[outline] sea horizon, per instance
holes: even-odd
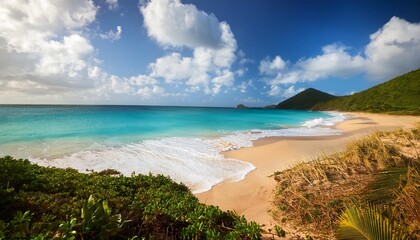
[[[157,105],[149,104],[93,104],[85,103],[81,104],[71,103],[67,104],[67,103],[51,103],[46,104],[42,103],[36,103],[32,104],[30,103],[11,103],[6,104],[0,103],[0,107],[3,106],[67,106],[71,107],[72,106],[88,106],[86,107],[93,106],[102,106],[106,107],[108,106],[113,107],[111,106],[120,107],[172,107],[199,108],[230,108],[237,109],[237,106],[219,106],[191,105],[167,105],[155,104]],[[246,108],[263,109],[265,109],[265,106],[246,106]]]

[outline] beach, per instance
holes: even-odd
[[[284,170],[292,167],[302,161],[309,161],[325,154],[329,154],[341,151],[345,148],[347,144],[363,136],[376,131],[382,131],[413,127],[420,121],[420,116],[401,116],[363,113],[345,113],[346,120],[332,127],[342,131],[342,135],[317,137],[275,137],[265,138],[254,141],[254,146],[226,152],[223,153],[225,157],[237,159],[251,163],[257,168],[248,174],[243,180],[236,182],[224,182],[215,186],[209,191],[195,195],[203,203],[217,206],[224,210],[232,210],[236,212],[240,215],[244,215],[248,220],[257,222],[266,229],[271,228],[275,223],[272,212],[274,208],[271,203],[273,198],[276,184],[275,180],[271,176],[274,172]]]

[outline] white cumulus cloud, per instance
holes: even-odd
[[[6,1],[0,5],[0,66],[0,102],[9,102],[11,98],[15,102],[23,102],[45,103],[54,102],[58,103],[79,102],[86,100],[96,101],[126,94],[136,98],[145,99],[165,95],[165,91],[156,79],[146,75],[141,75],[130,77],[120,77],[103,71],[98,65],[99,61],[94,57],[95,49],[84,32],[85,28],[96,19],[97,8],[91,0],[17,0],[15,1]],[[115,32],[110,31],[101,37],[113,40],[118,39],[122,31],[119,25]]]
[[[252,80],[247,80],[249,81],[242,81],[239,85],[234,88],[234,90],[238,90],[242,93],[246,93],[248,88],[250,87],[255,88]]]
[[[0,3],[0,86],[0,101],[7,102],[14,96],[14,102],[22,102],[29,101],[43,103],[52,101],[57,103],[80,102],[126,101],[128,99],[153,99],[157,97],[185,96],[186,93],[201,91],[207,94],[214,95],[233,86],[235,77],[243,73],[230,69],[236,60],[237,43],[227,22],[221,22],[212,14],[206,13],[189,4],[183,4],[178,0],[152,0],[139,7],[144,19],[144,25],[149,35],[169,52],[149,64],[149,71],[143,75],[123,77],[101,70],[102,61],[95,57],[97,51],[89,39],[89,25],[97,21],[96,16],[98,8],[91,0],[17,0]],[[114,41],[121,38],[122,26],[99,35],[103,39]],[[118,0],[106,0],[110,10],[118,7]],[[184,89],[184,93],[168,93],[166,87],[180,89]],[[185,51],[180,51],[185,48],[191,53],[185,56]]]
[[[221,24],[213,14],[208,14],[203,11],[198,10],[193,4],[183,4],[178,0],[151,0],[143,6],[140,9],[144,17],[144,24],[150,37],[154,38],[156,41],[165,46],[170,46],[181,47],[186,46],[191,48],[202,47],[219,48],[223,44]]]
[[[260,72],[270,76],[275,76],[270,78],[269,83],[273,85],[282,84],[293,84],[300,82],[316,81],[316,80],[328,77],[335,77],[344,78],[353,76],[362,72],[364,67],[365,59],[359,55],[351,56],[347,51],[345,46],[334,44],[323,46],[322,54],[314,57],[300,60],[294,64],[290,70],[283,71],[284,67],[280,68],[275,68],[275,59],[271,62],[265,60],[261,61],[260,66]],[[281,64],[277,64],[278,66],[282,66]],[[265,71],[261,71],[262,67]]]
[[[303,75],[301,76],[304,81],[311,81],[326,77],[348,77],[353,76],[359,73],[363,70],[364,64],[364,58],[359,55],[352,56],[346,51],[346,47],[335,44],[323,46],[322,54],[315,57],[300,61],[297,63],[298,67],[304,71]]]
[[[410,23],[403,19],[396,17],[392,17],[389,22],[376,32],[370,35],[370,41],[365,50],[368,77],[379,81],[388,79],[409,71],[420,67],[420,23]]]
[[[270,89],[268,92],[269,95],[272,96],[285,98],[289,98],[304,90],[306,89],[302,88],[295,89],[295,86],[293,85],[287,88],[283,88],[277,85],[271,85]]]
[[[111,10],[116,9],[118,6],[118,0],[106,0],[107,5],[108,3],[108,8]]]
[[[236,59],[235,53],[237,48],[236,40],[229,26],[226,22],[221,22],[212,14],[208,14],[197,9],[194,5],[181,3],[179,0],[152,0],[139,8],[144,18],[144,24],[149,36],[156,40],[161,45],[167,47],[186,47],[192,50],[191,56],[184,56],[178,52],[172,52],[158,59],[149,65],[150,72],[151,77],[164,79],[165,83],[176,84],[186,84],[190,92],[202,90],[206,93],[213,95],[219,93],[222,87],[227,87],[232,86],[234,79],[235,73],[231,71],[231,67]]]
[[[111,30],[103,34],[100,34],[100,37],[103,39],[107,39],[112,41],[119,40],[121,38],[122,30],[121,26],[117,26],[116,30],[115,32]]]
[[[26,91],[37,89],[48,89],[48,85],[57,86],[68,86],[77,87],[91,85],[83,80],[93,48],[89,40],[80,33],[81,28],[95,20],[96,8],[91,1],[79,0],[71,1],[59,0],[55,1],[37,0],[29,1],[19,0],[17,1],[7,1],[0,5],[0,49],[0,55],[10,57],[11,63],[0,62],[0,69],[5,69],[0,74],[0,81],[4,83],[19,81],[23,84],[26,82],[33,86]],[[2,90],[10,89],[20,91],[24,88],[17,88],[18,84],[4,84],[10,87]],[[11,64],[16,65],[21,62],[19,69],[12,68]]]
[[[260,61],[259,70],[261,74],[270,74],[275,73],[284,69],[286,65],[286,64],[280,56],[276,56],[271,62],[268,57],[265,59]]]
[[[95,76],[101,84],[95,89],[97,94],[102,97],[109,98],[116,94],[130,96],[135,96],[141,99],[150,99],[154,97],[159,97],[166,96],[167,94],[164,88],[160,85],[159,81],[147,75],[139,75],[128,77],[122,77],[114,75],[100,71],[102,70],[97,68],[93,70]]]
[[[48,40],[42,46],[43,51],[40,55],[39,63],[36,66],[36,70],[40,75],[63,74],[72,77],[79,77],[83,70],[86,69],[87,65],[86,59],[92,54],[93,48],[88,40],[77,34],[73,34],[68,36],[64,36],[62,41]]]

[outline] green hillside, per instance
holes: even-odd
[[[337,97],[318,90],[311,88],[309,88],[288,99],[284,101],[279,103],[276,107],[278,109],[299,109],[306,110],[310,109],[317,104],[329,101],[337,98]]]
[[[331,101],[316,104],[312,109],[315,110],[329,110],[352,111],[383,112],[397,114],[413,114],[420,115],[420,69],[417,69],[388,81],[386,82],[350,96],[341,97]]]

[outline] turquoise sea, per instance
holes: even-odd
[[[185,183],[194,192],[202,192],[223,181],[243,179],[245,175],[255,168],[251,164],[238,160],[225,158],[219,153],[233,149],[252,146],[252,141],[260,138],[274,136],[315,136],[340,134],[339,131],[326,127],[343,120],[344,116],[336,113],[280,110],[189,107],[139,106],[74,106],[0,105],[0,155],[9,155],[21,158],[27,158],[40,165],[62,167],[72,167],[82,171],[93,170],[98,171],[112,167],[126,175],[133,173],[148,173],[168,175],[176,181]]]

